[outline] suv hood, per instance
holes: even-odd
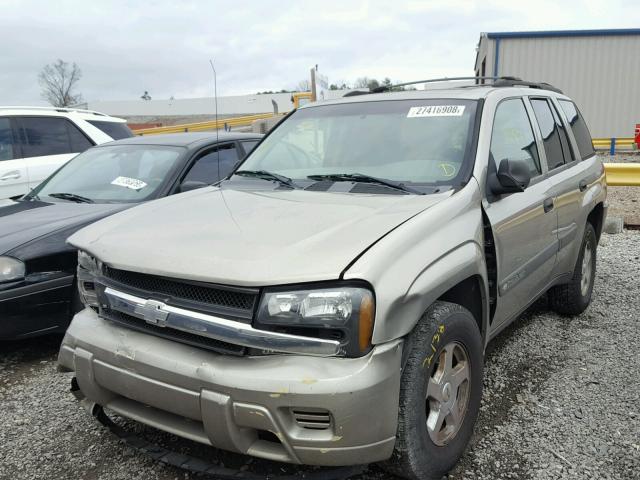
[[[92,254],[115,268],[171,277],[242,286],[261,286],[336,279],[357,256],[391,230],[411,217],[450,196],[451,191],[435,195],[365,195],[288,190],[250,191],[225,188],[207,188],[145,204],[105,219],[78,232],[69,239],[69,243]]]

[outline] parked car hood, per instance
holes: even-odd
[[[337,279],[348,265],[365,250],[391,230],[411,217],[450,196],[452,192],[430,195],[370,195],[284,190],[261,191],[211,187],[163,199],[134,208],[103,220],[80,231],[68,239],[71,244],[90,253],[116,268],[171,277],[234,285],[259,286]]]
[[[25,259],[41,254],[43,250],[54,252],[68,248],[65,243],[67,237],[77,230],[90,223],[129,206],[118,204],[81,204],[68,202],[20,201],[5,200],[0,202],[0,255],[10,255],[18,258]]]

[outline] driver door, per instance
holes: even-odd
[[[484,203],[484,209],[492,228],[496,248],[497,286],[497,295],[495,315],[491,328],[495,331],[518,314],[542,293],[550,281],[558,252],[557,227],[557,217],[553,202],[552,183],[542,175],[546,172],[540,159],[538,148],[532,127],[533,116],[521,97],[502,100],[496,110],[492,132],[489,172],[495,171],[503,158],[525,160],[530,167],[531,182],[524,192],[493,196],[489,192]]]

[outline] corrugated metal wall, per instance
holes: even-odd
[[[544,37],[536,38],[500,38],[498,69],[498,75],[511,75],[534,81],[544,81],[556,86],[575,100],[586,119],[593,137],[633,137],[635,123],[640,123],[640,35],[613,36]],[[488,47],[492,73],[496,40],[483,37]]]

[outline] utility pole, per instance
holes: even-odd
[[[311,68],[310,74],[311,76],[311,102],[315,102],[317,98],[316,95],[316,82],[315,75],[316,71],[315,68]]]

